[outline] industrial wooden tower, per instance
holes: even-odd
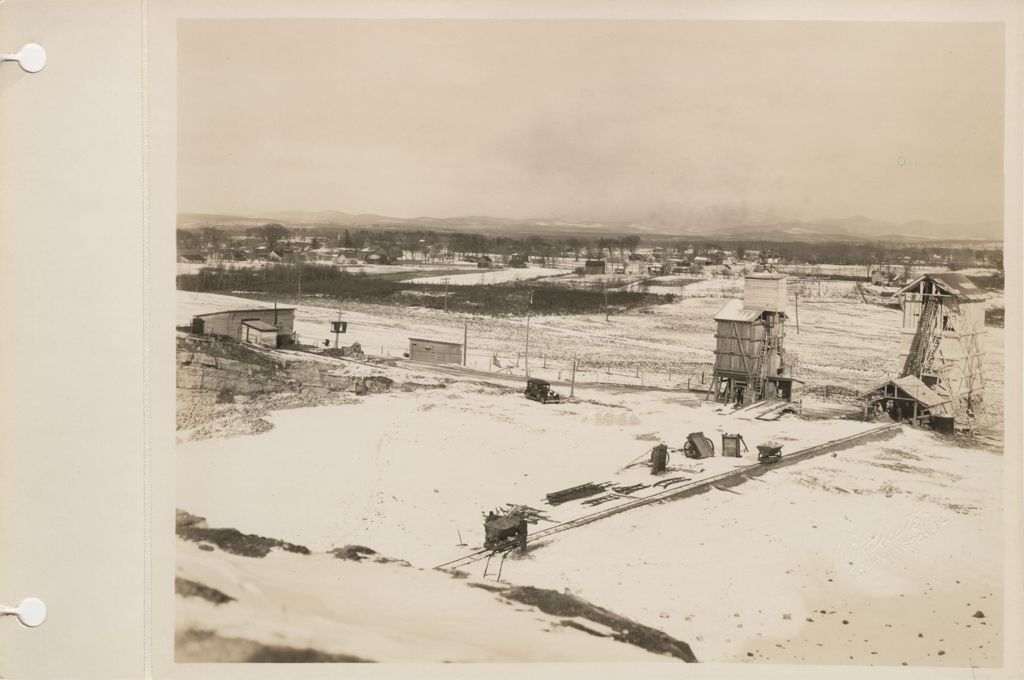
[[[745,276],[745,296],[743,300],[731,299],[715,317],[717,323],[714,373],[709,397],[716,401],[749,404],[766,399],[791,400],[794,380],[784,347],[786,312],[786,276],[773,272],[758,272]]]
[[[935,419],[951,419],[955,429],[972,429],[982,406],[984,385],[982,368],[986,294],[964,275],[953,273],[932,273],[918,277],[899,290],[903,315],[899,362],[902,376],[915,376],[935,392],[950,401],[940,412],[932,414]]]

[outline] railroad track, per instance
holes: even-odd
[[[527,545],[534,545],[554,535],[592,523],[608,517],[640,507],[670,500],[709,489],[723,482],[762,474],[767,471],[790,465],[802,460],[882,437],[895,436],[901,429],[901,424],[894,423],[783,455],[779,461],[771,464],[755,463],[730,470],[710,477],[679,485],[666,490],[587,514],[571,520],[542,529],[529,535]],[[455,570],[485,559],[495,551],[483,549],[433,567],[442,570]]]

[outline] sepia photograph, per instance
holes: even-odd
[[[588,19],[194,19],[177,21],[175,318],[156,318],[157,336],[175,334],[174,541],[174,659],[176,663],[650,662],[995,669],[1004,664],[1004,610],[1004,453],[1004,224],[1005,26],[985,22],[735,21]]]

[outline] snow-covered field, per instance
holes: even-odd
[[[891,441],[872,444],[784,468],[736,488],[629,512],[558,536],[526,559],[506,562],[504,580],[574,592],[690,643],[701,660],[897,664],[901,662],[957,665],[994,663],[999,653],[1000,577],[998,555],[1001,456],[982,451],[955,448],[924,432],[908,431]],[[550,509],[541,503],[545,493],[584,482],[650,483],[646,467],[625,468],[659,440],[679,447],[688,431],[702,430],[719,446],[721,432],[741,432],[750,446],[775,438],[788,451],[866,429],[857,421],[763,422],[669,393],[644,394],[591,388],[584,402],[543,407],[509,391],[459,381],[443,391],[383,394],[352,404],[281,411],[272,416],[273,430],[254,436],[184,442],[178,446],[178,506],[209,518],[211,524],[298,542],[317,552],[356,542],[427,568],[480,547],[482,513],[509,502],[546,509],[552,521],[565,521],[590,511],[578,500]],[[691,461],[675,454],[668,474],[698,477],[752,463],[752,456]],[[986,612],[986,625],[970,617],[977,608]],[[906,605],[928,616],[906,616]],[[481,578],[483,565],[477,563],[470,574]]]
[[[898,437],[801,462],[734,487],[624,513],[559,535],[521,559],[505,562],[503,580],[572,592],[689,643],[701,661],[960,666],[998,664],[1001,657],[1001,455],[906,427]],[[771,423],[700,400],[700,394],[596,384],[587,366],[628,365],[710,371],[714,339],[711,318],[725,300],[696,297],[612,318],[593,315],[530,319],[531,374],[556,379],[574,353],[584,359],[574,402],[543,406],[520,396],[522,366],[511,376],[400,362],[404,378],[448,378],[447,388],[371,395],[341,404],[272,412],[272,429],[261,434],[190,441],[185,431],[177,448],[177,501],[179,508],[207,517],[211,525],[293,541],[317,551],[357,543],[426,568],[465,554],[482,544],[482,512],[512,502],[545,509],[553,522],[571,519],[591,511],[578,500],[551,509],[542,503],[546,493],[585,482],[651,483],[646,467],[628,467],[659,441],[680,448],[688,432],[703,431],[720,449],[722,432],[740,432],[750,448],[774,438],[787,453],[873,427],[854,420],[801,420],[789,415]],[[871,305],[822,303],[800,308],[801,331],[788,330],[786,346],[800,356],[801,377],[810,383],[866,388],[895,372],[899,311]],[[460,340],[467,321],[473,351],[510,357],[524,346],[525,320],[450,315],[433,309],[345,306],[350,336],[368,350],[406,347],[408,336]],[[287,581],[330,584],[335,577],[316,564],[302,577],[290,562],[286,579],[270,571],[259,578],[276,579],[260,605],[267,612],[293,595]],[[717,457],[695,462],[674,453],[669,474],[695,479],[754,462],[748,452],[741,460]],[[178,324],[197,313],[254,305],[250,300],[179,291]],[[991,399],[1001,420],[1002,329],[988,329],[986,364]],[[295,324],[300,335],[324,335],[338,309],[302,305]],[[233,559],[215,571],[225,580],[247,563]],[[480,563],[467,569],[481,578]]]
[[[899,438],[803,462],[737,487],[610,518],[589,529],[573,531],[507,569],[509,580],[568,588],[584,597],[601,594],[607,606],[689,642],[701,660],[893,666],[999,666],[1002,653],[1002,549],[1001,455],[955,447],[928,433],[908,429]]]
[[[702,377],[709,379],[713,358],[715,325],[712,318],[727,301],[720,297],[697,297],[616,316],[606,321],[603,315],[537,316],[530,319],[530,375],[556,381],[569,381],[573,356],[579,359],[577,381],[672,387],[698,386]],[[468,368],[498,373],[491,360],[496,355],[504,373],[525,377],[526,320],[450,313],[427,308],[345,304],[340,308],[299,306],[295,326],[301,340],[313,345],[330,338],[330,322],[338,319],[339,311],[350,326],[341,343],[360,342],[365,352],[399,358],[407,349],[410,336],[461,343],[468,333]],[[896,374],[900,331],[899,309],[845,302],[800,305],[798,330],[795,318],[787,329],[786,349],[798,358],[797,377],[811,384],[834,384],[864,391]],[[1003,328],[986,328],[984,365],[989,411],[1001,427],[1003,375]],[[270,305],[245,298],[179,291],[176,324],[187,324],[196,313]],[[707,283],[722,285],[730,279],[711,279]]]
[[[534,279],[567,274],[565,270],[561,269],[537,267],[528,268],[484,269],[469,273],[446,276],[435,276],[421,277],[408,280],[407,283],[442,285],[446,283],[453,286],[476,285],[489,285]]]

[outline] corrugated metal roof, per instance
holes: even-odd
[[[278,331],[277,327],[265,322],[257,320],[247,320],[242,322],[242,324],[258,331]]]
[[[198,314],[194,315],[194,318],[201,318],[219,315],[245,313],[280,312],[294,312],[296,308],[292,307],[281,307],[276,309],[274,308],[255,308],[236,310],[228,310]]]
[[[421,338],[409,338],[410,341],[423,342],[436,344],[441,345],[461,347],[461,343],[444,341],[427,339]]]
[[[904,376],[893,381],[893,383],[913,398],[917,400],[926,406],[933,407],[950,400],[940,395],[927,386],[917,376]]]
[[[865,397],[882,389],[891,384],[895,385],[909,396],[925,406],[931,408],[949,402],[948,398],[940,395],[926,385],[917,376],[904,376],[897,379],[887,381],[862,394],[861,397]]]
[[[987,299],[989,296],[966,276],[962,274],[953,272],[928,273],[918,277],[902,288],[897,292],[905,292],[914,287],[922,280],[929,279],[941,289],[950,294],[971,299]]]
[[[757,320],[763,312],[757,309],[745,309],[743,306],[743,301],[738,299],[730,299],[714,318],[715,321],[721,321],[752,322]]]

